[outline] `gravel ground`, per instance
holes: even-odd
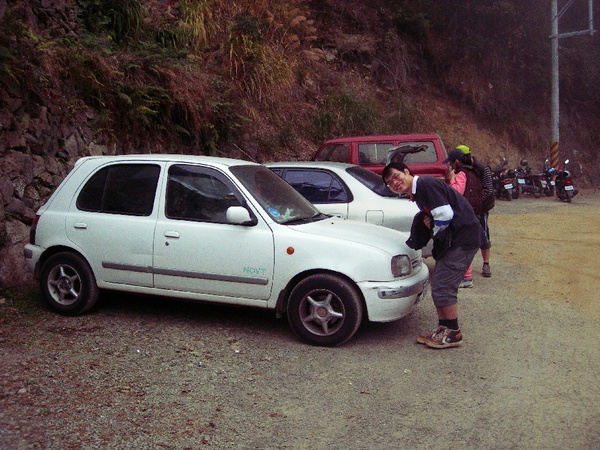
[[[154,298],[104,294],[96,308],[85,316],[70,318],[58,316],[42,307],[38,295],[12,295],[0,300],[0,449],[198,449],[203,448],[278,449],[388,449],[392,448],[577,449],[600,448],[600,385],[598,381],[599,352],[594,336],[600,325],[598,298],[600,265],[600,193],[585,190],[570,205],[550,198],[499,201],[491,214],[493,278],[485,279],[475,270],[475,287],[460,291],[461,322],[466,343],[458,349],[432,350],[414,343],[414,336],[436,324],[430,297],[424,300],[412,316],[390,324],[364,324],[351,341],[339,348],[321,348],[304,345],[295,338],[285,320],[277,320],[270,312],[176,302]],[[481,266],[481,256],[475,256],[475,269]]]

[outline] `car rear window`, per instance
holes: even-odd
[[[381,177],[381,176],[369,170],[359,166],[353,166],[346,169],[347,172],[372,191],[383,197],[398,197],[399,195],[393,192],[386,186]]]
[[[84,211],[141,216],[148,216],[152,213],[160,169],[159,165],[149,164],[115,164],[101,169],[88,180],[78,196],[76,204],[77,208]]]

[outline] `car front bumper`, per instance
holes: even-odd
[[[358,284],[364,296],[367,310],[367,314],[369,321],[376,322],[387,322],[397,320],[410,314],[414,309],[420,300],[425,296],[428,291],[429,283],[429,274],[428,267],[423,263],[420,270],[417,273],[410,277],[387,283],[377,282],[363,282]]]

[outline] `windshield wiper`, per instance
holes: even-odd
[[[326,214],[319,212],[318,212],[313,215],[308,217],[302,217],[291,219],[287,221],[283,222],[280,223],[282,224],[289,225],[293,225],[305,223],[310,223],[325,219],[329,217],[331,217],[331,215]]]

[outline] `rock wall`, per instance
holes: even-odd
[[[65,107],[59,103],[46,106],[26,97],[28,93],[0,86],[0,286],[23,286],[33,282],[32,274],[27,270],[22,252],[24,245],[29,241],[29,229],[37,210],[48,198],[81,156],[97,154],[114,154],[116,147],[95,142],[90,124],[95,115],[85,108],[77,111]]]

